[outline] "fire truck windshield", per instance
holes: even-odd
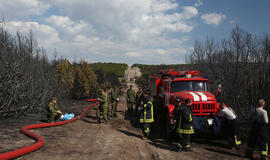
[[[175,92],[192,91],[209,91],[208,82],[198,81],[175,81],[177,82],[172,82],[171,87],[171,91],[172,93]]]

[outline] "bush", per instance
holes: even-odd
[[[61,97],[60,87],[58,83],[56,70],[54,66],[50,64],[46,56],[46,54],[43,48],[39,47],[38,43],[34,39],[34,37],[31,31],[30,31],[28,36],[24,36],[18,32],[16,36],[13,36],[6,31],[2,26],[0,29],[0,99],[0,117],[20,115],[30,113],[42,113],[44,108],[52,96],[56,96]]]

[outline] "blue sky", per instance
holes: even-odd
[[[4,0],[0,0],[0,15],[5,17],[6,22],[5,27],[12,33],[19,31],[26,35],[31,29],[40,45],[46,49],[49,58],[53,58],[56,49],[58,57],[62,57],[67,58],[73,61],[85,60],[89,62],[116,62],[132,64],[136,63],[151,64],[160,64],[185,63],[185,55],[192,52],[193,44],[195,40],[204,41],[207,36],[219,40],[229,37],[232,28],[236,25],[249,32],[258,35],[265,33],[269,33],[270,27],[269,17],[270,11],[268,8],[270,5],[270,0],[262,0],[258,1],[250,0],[135,0],[79,0],[14,0],[10,1]]]
[[[221,13],[226,15],[226,20],[222,23],[221,23],[219,27],[213,27],[200,23],[200,27],[193,30],[195,32],[192,34],[198,34],[202,37],[206,37],[208,35],[215,37],[217,39],[224,38],[228,37],[233,26],[230,22],[239,26],[243,29],[251,33],[255,34],[260,35],[265,32],[269,32],[270,28],[270,22],[267,20],[270,14],[269,5],[270,7],[270,0],[259,0],[261,1],[247,0],[208,0],[204,1],[204,5],[202,5],[199,9],[201,13],[214,12]],[[200,28],[204,33],[199,34]]]

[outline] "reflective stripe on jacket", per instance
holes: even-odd
[[[179,114],[176,125],[177,127],[176,132],[180,133],[181,134],[193,134],[194,132],[194,130],[192,124],[192,112],[190,108],[191,107],[185,106],[187,105],[182,105],[180,109],[179,110]]]
[[[144,107],[143,111],[140,118],[140,123],[150,123],[154,122],[153,109],[153,105],[151,101],[148,101],[147,103],[143,105]]]

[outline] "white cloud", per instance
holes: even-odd
[[[236,24],[236,21],[234,20],[230,20],[229,23],[232,24]]]
[[[177,3],[171,3],[170,1],[164,0],[162,1],[154,1],[152,2],[154,7],[153,6],[153,11],[156,12],[162,12],[164,11],[177,9],[178,5]]]
[[[45,1],[35,0],[0,0],[0,15],[5,17],[6,19],[13,20],[29,19],[29,16],[32,15],[40,15],[45,12],[45,11],[51,7],[51,5]]]
[[[61,41],[58,36],[58,32],[53,28],[47,25],[43,25],[36,22],[31,22],[13,21],[9,21],[11,22],[7,22],[5,26],[10,32],[15,33],[18,31],[25,35],[28,35],[29,31],[32,30],[32,32],[41,45],[45,45],[47,48],[50,43],[50,45]]]
[[[19,3],[23,7],[17,10],[8,20],[7,29],[14,33],[18,30],[26,34],[31,28],[35,36],[40,43],[40,45],[45,47],[49,53],[54,51],[55,47],[59,55],[74,60],[82,58],[91,61],[105,61],[122,62],[130,64],[135,63],[150,63],[154,64],[163,63],[175,63],[184,61],[184,54],[188,52],[187,48],[184,44],[188,33],[192,31],[195,26],[192,20],[199,14],[197,7],[203,4],[199,1],[193,6],[181,6],[174,0],[102,0],[81,1],[71,0],[51,0],[47,1],[29,0],[25,1],[13,0]],[[5,12],[9,13],[17,9],[16,5],[5,1],[5,3],[0,3],[0,12],[3,7],[9,8]],[[29,18],[33,15],[40,15],[41,18],[35,22]],[[46,12],[51,6],[58,11],[51,14]],[[175,35],[179,35],[179,38],[172,38],[171,35]],[[12,18],[18,19],[22,17],[22,20],[13,20]]]
[[[83,35],[77,35],[74,39],[75,42],[80,42],[78,43],[82,42],[85,43],[86,41],[87,44],[91,44],[95,41],[97,41],[101,39],[97,37],[89,38]]]
[[[63,12],[73,20],[83,20],[90,23],[94,26],[99,26],[98,31],[102,33],[104,37],[109,37],[115,39],[119,39],[138,40],[138,37],[143,35],[143,37],[150,37],[160,35],[166,32],[180,32],[185,33],[190,32],[193,28],[193,26],[188,24],[186,20],[193,17],[198,14],[197,8],[190,6],[183,7],[183,13],[177,12],[178,3],[170,0],[154,0],[150,1],[140,0],[124,0],[126,1],[118,0],[106,0],[102,1],[98,0],[85,1],[65,0],[56,0],[52,2]]]
[[[47,22],[51,25],[55,27],[60,32],[60,36],[64,38],[65,39],[70,39],[77,35],[78,34],[82,34],[95,35],[96,33],[96,32],[90,24],[82,20],[78,21],[79,22],[73,21],[68,17],[66,16],[61,16],[53,15],[44,20]]]
[[[192,6],[185,6],[183,7],[182,7],[184,11],[183,15],[182,13],[182,18],[189,19],[194,17],[198,15],[198,11],[197,8],[196,8]]]
[[[194,6],[197,7],[199,7],[203,5],[203,2],[200,0],[198,0],[195,4]]]
[[[221,22],[221,21],[225,19],[227,17],[223,14],[213,13],[207,13],[209,14],[204,14],[201,16],[201,20],[202,19],[204,23],[211,25],[218,26]]]
[[[166,51],[162,49],[157,49],[156,52],[160,55],[165,55]]]
[[[125,54],[129,57],[141,57],[142,55],[140,53],[136,52],[128,52]]]

